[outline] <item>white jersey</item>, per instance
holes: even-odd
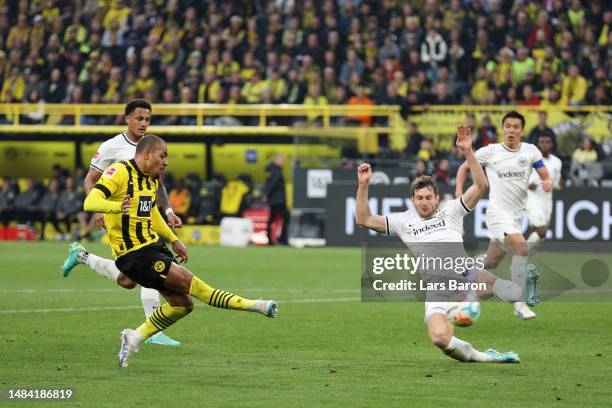
[[[463,218],[474,210],[467,207],[462,198],[447,201],[431,218],[422,218],[416,212],[408,211],[400,213],[394,213],[385,217],[385,231],[387,235],[398,236],[414,255],[416,257],[454,259],[464,265],[469,256],[466,252],[463,245]],[[474,281],[479,272],[477,268],[470,267],[461,270],[446,266],[421,266],[420,271],[421,276],[424,280],[435,279],[449,279],[459,274],[469,281]],[[428,302],[436,302],[443,299],[440,295],[447,296],[440,291],[428,293]]]
[[[463,218],[474,209],[468,209],[462,198],[447,201],[432,217],[426,219],[422,218],[415,212],[409,210],[401,213],[393,213],[385,217],[385,234],[393,236],[397,236],[411,249],[411,244],[420,243],[445,242],[449,243],[456,242],[463,242]]]
[[[541,153],[537,147],[531,144],[522,142],[517,150],[510,150],[503,144],[491,144],[478,150],[475,155],[480,164],[484,167],[490,185],[489,202],[486,214],[507,214],[512,219],[517,219],[521,217],[526,205],[527,194],[530,176],[534,168],[539,168],[544,166]]]
[[[542,159],[547,169],[550,174],[554,190],[560,188],[560,184],[562,168],[562,163],[560,159],[551,153],[549,156]],[[537,186],[535,190],[528,190],[528,200],[537,199],[544,200],[542,199],[552,200],[552,192],[544,192],[538,172],[532,172],[529,180],[529,184],[536,184]]]
[[[102,143],[92,158],[89,166],[103,174],[105,169],[113,163],[134,158],[137,144],[131,141],[128,137],[126,133],[122,133]]]

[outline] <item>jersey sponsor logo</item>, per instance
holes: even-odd
[[[165,264],[164,262],[160,260],[161,261],[156,261],[153,266],[154,270],[159,273],[163,272],[165,268]]]
[[[117,168],[113,167],[109,167],[104,173],[104,176],[110,178],[112,178],[117,171]]]
[[[150,196],[140,196],[137,211],[137,216],[140,217],[150,217],[150,215],[152,207],[152,197]]]
[[[412,232],[415,237],[420,234],[425,233],[432,232],[437,230],[441,230],[446,228],[446,224],[444,219],[441,220],[441,221],[418,228],[413,228]]]
[[[525,177],[525,171],[507,171],[505,172],[498,172],[498,178],[501,179],[520,179]]]
[[[526,167],[528,163],[528,161],[526,157],[522,156],[520,158],[519,156],[518,162],[521,167]]]

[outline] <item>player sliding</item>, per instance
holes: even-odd
[[[527,242],[521,232],[521,220],[525,208],[530,176],[534,167],[540,177],[543,191],[548,192],[552,191],[552,181],[544,163],[540,152],[534,145],[520,142],[524,131],[525,119],[521,114],[513,110],[502,118],[503,143],[490,144],[478,150],[475,155],[480,165],[484,167],[490,184],[489,202],[486,212],[486,221],[490,242],[485,259],[485,268],[496,268],[504,258],[507,251],[512,251],[513,255],[510,269],[512,281],[522,286],[527,265],[528,253]],[[455,198],[462,196],[468,169],[474,174],[471,166],[465,161],[457,171]],[[514,314],[523,319],[535,318],[535,313],[523,302],[515,302],[514,307]]]
[[[103,143],[95,154],[91,161],[89,170],[84,181],[84,191],[88,194],[100,178],[104,170],[112,163],[133,158],[138,141],[144,136],[151,120],[152,106],[147,100],[136,99],[127,103],[125,107],[125,118],[127,125],[127,131],[117,135]],[[113,260],[103,258],[89,252],[79,243],[75,241],[69,249],[69,255],[61,268],[62,275],[66,278],[77,264],[85,264],[102,276],[123,287],[129,288],[130,283],[126,281],[120,276]],[[165,212],[172,227],[181,227],[181,219],[174,214],[169,204],[168,196],[165,188],[160,181],[156,199],[157,204]],[[159,292],[142,286],[141,291],[141,300],[146,318],[150,316],[160,305]],[[160,332],[154,336],[147,339],[147,343],[174,346],[180,346],[179,342]],[[97,227],[104,228],[104,220],[101,214],[95,214]]]
[[[134,330],[129,328],[122,331],[119,363],[121,367],[127,367],[129,358],[136,352],[143,341],[170,326],[191,312],[194,306],[192,296],[214,307],[262,313],[269,317],[277,317],[278,307],[276,301],[250,300],[222,290],[214,289],[187,270],[173,261],[173,255],[160,241],[160,235],[170,242],[173,249],[184,262],[188,259],[187,250],[163,220],[155,201],[159,183],[158,178],[168,164],[166,143],[158,136],[148,135],[142,138],[136,147],[135,157],[131,160],[115,163],[106,169],[85,200],[84,209],[89,212],[103,213],[116,265],[120,272],[119,277],[133,286],[137,285],[158,290],[168,302],[155,310],[144,323]]]
[[[457,135],[457,147],[464,153],[474,177],[474,183],[460,198],[448,201],[443,207],[439,206],[440,199],[435,182],[428,176],[419,176],[412,184],[412,201],[416,210],[416,215],[410,211],[392,214],[388,216],[372,215],[368,203],[368,187],[372,173],[370,165],[366,163],[359,166],[358,171],[359,185],[356,200],[356,223],[366,228],[390,235],[398,236],[410,250],[414,252],[433,247],[434,253],[425,255],[432,257],[446,256],[438,253],[440,246],[431,243],[463,243],[463,217],[471,212],[488,188],[487,180],[473,153],[471,130],[463,125],[459,125]],[[431,341],[448,356],[463,362],[519,362],[519,356],[515,352],[501,353],[491,349],[481,352],[477,350],[469,343],[454,336],[454,326],[448,321],[447,313],[454,302],[436,302],[426,301],[425,306],[425,317]],[[538,277],[536,269],[526,277],[525,289],[510,281],[499,279],[487,271],[481,270],[471,270],[464,275],[468,282],[485,283],[488,289],[479,295],[482,299],[495,295],[505,301],[512,302],[524,300],[533,305],[538,302]],[[462,248],[463,257],[469,257]],[[417,230],[421,233],[415,234]]]

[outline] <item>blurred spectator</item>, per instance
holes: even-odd
[[[570,174],[571,180],[573,186],[586,186],[597,187],[599,184],[599,180],[603,175],[603,168],[600,163],[597,162],[598,158],[598,152],[592,139],[588,137],[583,137],[580,144],[579,148],[575,150],[572,156],[572,161],[569,174]]]
[[[538,123],[530,132],[528,137],[527,142],[532,144],[537,145],[538,140],[540,135],[546,135],[550,136],[553,145],[552,148],[552,152],[556,151],[557,143],[556,135],[554,131],[547,125],[548,113],[545,111],[540,111],[538,114]]]
[[[497,128],[492,124],[491,119],[489,115],[485,115],[482,119],[482,122],[479,128],[478,128],[476,140],[474,143],[474,148],[478,149],[494,143],[498,143],[498,137]]]
[[[306,108],[311,108],[307,110],[307,117],[308,121],[313,122],[320,118],[320,114],[318,110],[312,108],[328,104],[327,98],[321,94],[321,88],[319,84],[315,83],[310,86],[310,90],[309,94],[305,99],[303,103]]]
[[[565,105],[568,104],[574,106],[582,105],[585,100],[588,85],[586,79],[580,75],[579,69],[576,64],[572,64],[568,70],[568,75],[563,79],[561,98],[561,103]]]
[[[0,221],[4,227],[8,226],[10,222],[16,218],[16,214],[15,199],[17,195],[17,190],[15,184],[13,180],[9,178],[5,178],[0,188]]]
[[[423,160],[428,161],[432,159],[433,157],[433,144],[432,140],[426,138],[421,141],[421,142],[419,150],[417,154],[417,157],[421,158]]]
[[[424,140],[424,136],[419,132],[418,133],[417,124],[413,121],[408,121],[408,131],[406,148],[405,149],[405,153],[411,156],[416,156],[419,151],[421,146],[421,142]]]
[[[289,218],[287,207],[285,188],[285,181],[282,172],[282,168],[285,159],[284,155],[280,153],[276,155],[275,159],[266,166],[267,179],[263,188],[263,192],[266,202],[270,209],[270,214],[268,220],[267,229],[268,243],[271,245],[275,243],[271,228],[274,221],[277,216],[281,216],[282,224],[281,233],[276,243],[284,245],[288,245],[287,234]]]
[[[179,181],[175,188],[170,191],[169,196],[169,201],[170,205],[177,215],[179,215],[183,220],[187,219],[189,211],[191,204],[191,194],[189,190],[183,181]]]
[[[368,106],[373,104],[373,101],[365,95],[364,87],[361,85],[359,85],[354,96],[348,99],[347,104],[351,106],[362,106],[360,105]],[[357,123],[363,126],[370,126],[372,122],[372,118],[364,107],[364,112],[357,114],[349,116],[349,120]]]
[[[88,236],[90,232],[90,227],[87,222],[87,216],[82,207],[84,196],[83,191],[77,191],[73,177],[67,177],[65,180],[65,187],[58,196],[56,218],[58,223],[64,223],[66,230],[64,234],[64,240],[70,240],[72,228],[71,225],[73,222],[78,221],[80,228],[80,230],[75,231],[75,238],[79,238],[81,235],[81,231],[84,232],[84,236]]]
[[[434,176],[435,181],[439,184],[443,184],[450,185],[450,177],[449,173],[450,169],[450,163],[448,159],[441,159],[438,163],[435,171]]]
[[[596,150],[594,146],[593,140],[587,137],[583,137],[581,140],[580,145],[572,154],[572,164],[577,164],[592,163],[598,161],[598,155]]]
[[[38,207],[38,204],[42,195],[42,189],[40,184],[35,183],[33,179],[28,178],[26,181],[26,185],[25,190],[20,192],[15,198],[14,202],[15,208],[15,220],[20,224],[32,224],[35,222],[40,221],[40,211]]]
[[[47,223],[50,222],[56,230],[57,234],[56,239],[60,239],[69,231],[63,231],[58,223],[56,210],[59,197],[60,181],[56,178],[50,180],[47,189],[44,193],[38,205],[39,210],[41,211],[41,215],[40,219],[41,223],[41,228],[39,236],[40,241],[45,239],[45,228]]]
[[[424,175],[428,175],[427,169],[427,165],[426,161],[422,159],[418,159],[415,164],[415,166],[413,176],[413,180],[420,176]]]

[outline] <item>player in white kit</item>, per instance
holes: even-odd
[[[533,230],[527,239],[530,256],[538,247],[545,240],[553,209],[553,196],[552,192],[547,192],[543,190],[538,173],[532,172],[529,182],[529,187],[526,210],[529,222],[530,229]],[[562,163],[560,159],[551,153],[553,148],[553,142],[551,136],[547,134],[541,134],[537,140],[537,146],[543,157],[543,161],[551,176],[553,189],[561,189],[563,182],[561,173],[562,171]]]
[[[524,132],[525,119],[521,114],[511,110],[502,120],[503,143],[490,144],[478,150],[475,155],[481,166],[485,168],[490,187],[489,201],[485,217],[490,241],[485,260],[485,269],[496,268],[504,258],[507,251],[512,251],[511,276],[515,283],[522,284],[527,266],[528,254],[527,242],[521,232],[521,219],[526,206],[527,194],[531,173],[534,168],[540,177],[543,190],[550,193],[552,186],[550,175],[542,159],[542,154],[534,145],[520,142]],[[473,171],[466,161],[458,169],[456,181],[456,190],[455,197],[460,197],[462,193],[468,170]],[[535,317],[535,313],[523,302],[516,302],[514,306],[514,314],[526,320]]]
[[[417,214],[410,211],[392,214],[388,216],[372,215],[368,204],[368,189],[372,171],[370,165],[366,163],[359,166],[358,171],[359,185],[356,200],[356,223],[366,228],[390,235],[397,235],[412,252],[427,252],[427,247],[440,249],[435,243],[459,243],[464,257],[468,257],[463,248],[463,217],[471,212],[488,188],[487,180],[482,169],[476,159],[471,147],[472,142],[471,131],[467,126],[458,126],[457,146],[465,155],[474,175],[474,183],[460,198],[446,202],[445,206],[439,207],[440,197],[435,183],[430,176],[420,176],[412,184],[412,200]],[[429,301],[425,305],[425,317],[430,338],[434,344],[450,357],[460,361],[489,362],[520,362],[518,355],[512,352],[502,353],[490,349],[484,352],[474,349],[471,344],[454,336],[454,326],[448,321],[447,312],[455,304],[451,302]],[[503,300],[511,302],[523,300],[535,305],[538,301],[538,275],[535,269],[531,271],[523,288],[513,282],[497,278],[487,271],[473,269],[461,275],[471,282],[486,283],[487,290],[477,295],[482,299],[490,297],[494,294]],[[445,257],[447,253],[430,253],[426,256]]]
[[[89,170],[84,181],[84,191],[88,194],[100,178],[103,172],[110,164],[124,160],[129,160],[134,157],[138,141],[145,135],[151,119],[151,105],[148,101],[140,99],[129,101],[125,108],[125,115],[127,126],[127,131],[117,135],[101,144],[91,161]],[[121,286],[130,289],[137,285],[118,270],[113,260],[99,257],[86,251],[80,243],[76,242],[71,245],[68,256],[61,269],[63,276],[67,277],[73,268],[80,263],[88,266],[102,276]],[[170,206],[166,190],[161,183],[156,199],[158,206],[166,213],[170,227],[181,227],[182,222],[179,217],[175,215]],[[147,318],[161,305],[158,290],[141,287],[141,299],[144,311]],[[146,343],[179,346],[180,342],[170,338],[161,331],[147,340]],[[95,214],[97,227],[104,228],[104,219],[102,214]]]

